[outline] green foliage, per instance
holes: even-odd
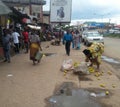
[[[120,38],[120,34],[116,34],[112,33],[114,34],[108,34],[104,36],[111,37]]]

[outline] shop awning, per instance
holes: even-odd
[[[11,12],[12,12],[1,0],[0,3],[0,15],[5,15],[10,13]]]

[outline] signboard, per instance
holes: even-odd
[[[72,9],[71,11],[72,4],[72,0],[51,0],[50,7],[50,22],[62,22],[60,23],[65,22],[70,22],[71,20],[71,13]]]

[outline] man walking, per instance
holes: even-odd
[[[25,29],[22,33],[24,40],[24,44],[26,51],[25,53],[28,53],[29,45],[29,34],[27,30]]]
[[[20,35],[19,34],[16,30],[17,29],[14,29],[12,34],[13,40],[15,47],[15,53],[19,53],[19,39]]]
[[[3,38],[3,45],[4,55],[5,59],[4,62],[8,61],[9,64],[11,60],[10,59],[10,45],[11,37],[9,29],[4,29],[3,32],[4,33]]]
[[[65,44],[66,55],[67,53],[68,57],[70,54],[70,50],[71,42],[73,41],[72,34],[71,35],[69,30],[66,31],[68,32],[64,35],[63,40],[63,44]]]

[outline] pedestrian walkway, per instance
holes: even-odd
[[[43,53],[54,53],[54,55],[48,56],[44,56],[41,61],[41,63],[34,66],[30,60],[29,59],[29,54],[24,54],[24,53],[16,55],[11,59],[11,63],[0,63],[0,107],[45,107],[46,105],[45,99],[52,95],[56,87],[60,85],[64,82],[72,82],[76,84],[79,88],[91,89],[91,88],[96,90],[99,89],[109,90],[110,94],[109,98],[105,98],[101,99],[101,102],[104,103],[111,105],[115,107],[119,107],[120,103],[119,100],[120,96],[119,92],[120,88],[120,84],[119,80],[114,74],[114,69],[108,64],[104,62],[102,63],[101,67],[101,71],[104,71],[103,76],[97,77],[92,74],[87,76],[92,81],[80,80],[79,82],[78,76],[72,74],[74,73],[70,72],[68,72],[64,77],[64,73],[60,71],[60,68],[64,60],[68,59],[72,59],[74,61],[79,62],[83,62],[85,58],[83,54],[82,53],[83,48],[84,50],[84,46],[81,46],[81,50],[75,50],[71,49],[71,54],[72,55],[68,56],[65,54],[65,50],[63,45],[59,46],[53,46],[48,42],[44,42],[42,43]],[[112,72],[112,75],[108,74],[108,70]],[[105,85],[105,87],[100,87],[101,83]]]

